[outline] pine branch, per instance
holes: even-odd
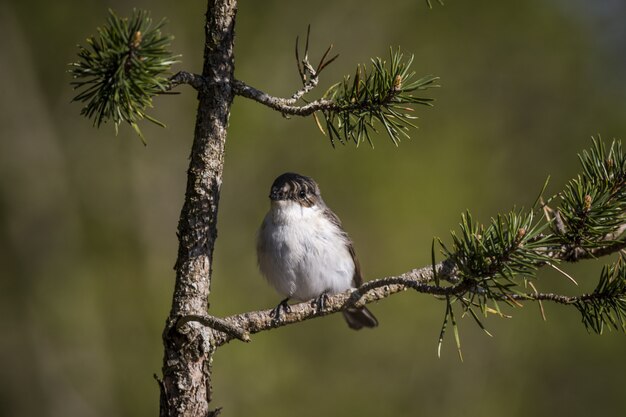
[[[461,272],[450,258],[435,265],[434,269],[440,280],[456,282],[448,286],[432,285],[435,280],[432,264],[400,275],[386,277],[369,281],[358,288],[329,296],[324,310],[318,310],[313,300],[292,305],[289,312],[284,312],[278,322],[274,317],[272,309],[248,312],[219,319],[211,316],[185,318],[179,319],[180,326],[189,321],[197,321],[215,330],[215,342],[218,347],[234,339],[249,341],[249,335],[336,313],[355,306],[359,307],[383,300],[395,294],[411,290],[423,294],[427,294],[450,299],[485,295],[484,287],[469,279],[459,279]],[[520,292],[508,294],[501,293],[493,296],[492,301],[500,301],[513,306],[528,301],[547,301],[565,305],[573,305],[580,311],[588,311],[589,315],[607,300],[614,300],[617,295],[617,301],[611,301],[618,310],[613,310],[614,322],[623,325],[626,312],[626,268],[621,268],[620,279],[610,278],[598,289],[591,294],[585,294],[578,296],[567,296],[551,293],[529,292]],[[500,313],[496,309],[486,308],[485,313]],[[218,325],[211,324],[217,320],[221,321]],[[608,283],[610,291],[605,289]],[[221,322],[228,323],[225,327]]]
[[[401,275],[383,278],[367,282],[357,289],[329,296],[323,311],[318,310],[315,302],[304,302],[290,306],[290,311],[282,314],[279,321],[275,320],[271,309],[239,314],[222,319],[249,334],[253,334],[277,328],[307,320],[332,314],[354,306],[361,306],[384,299],[394,294],[411,289],[421,293],[436,295],[443,295],[464,290],[464,285],[459,284],[447,288],[428,284],[433,280],[433,267],[429,266],[409,271]],[[445,261],[436,265],[437,272],[443,280],[447,277],[453,278],[455,271],[450,261]],[[228,342],[234,338],[232,333],[216,331],[215,340],[218,346]]]
[[[349,140],[358,145],[365,140],[373,146],[371,135],[377,132],[377,124],[397,146],[402,137],[409,138],[410,128],[416,128],[414,121],[417,117],[411,114],[416,104],[431,106],[433,99],[416,95],[417,92],[436,87],[437,77],[428,76],[415,80],[415,73],[410,68],[414,57],[405,60],[400,50],[390,51],[389,62],[379,58],[373,58],[370,70],[358,65],[354,77],[346,76],[343,81],[330,87],[322,98],[302,105],[295,105],[303,96],[317,86],[319,73],[338,57],[326,59],[332,47],[328,48],[316,68],[311,67],[308,57],[308,46],[309,34],[307,40],[304,58],[300,63],[297,45],[296,52],[299,73],[304,86],[290,98],[279,98],[267,94],[238,80],[233,81],[232,86],[235,94],[254,100],[286,115],[303,116],[313,115],[323,133],[328,135],[332,145],[337,141],[344,144]],[[325,131],[321,126],[315,112],[320,112],[324,119]]]
[[[106,25],[98,30],[98,36],[87,38],[87,47],[79,46],[78,61],[70,64],[69,71],[73,77],[72,86],[80,91],[73,100],[86,103],[80,114],[93,120],[94,126],[100,127],[102,123],[112,121],[117,135],[119,125],[123,122],[128,123],[145,143],[137,122],[146,119],[160,126],[165,126],[161,122],[148,115],[145,111],[152,106],[152,98],[157,94],[167,91],[169,84],[167,74],[171,65],[177,62],[177,56],[172,55],[168,48],[173,37],[160,32],[166,21],[163,19],[154,26],[148,12],[141,10],[134,10],[132,19],[120,18],[110,9]]]

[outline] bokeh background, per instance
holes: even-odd
[[[293,55],[294,38],[311,24],[313,58],[332,43],[341,57],[323,74],[320,92],[372,56],[385,56],[393,45],[415,54],[416,73],[440,75],[442,88],[429,92],[437,100],[434,108],[418,108],[420,129],[396,149],[384,135],[376,138],[375,147],[331,146],[309,119],[291,119],[237,97],[231,115],[211,300],[211,314],[224,315],[274,306],[280,299],[256,272],[254,234],[268,206],[267,189],[277,174],[290,170],[314,176],[353,239],[367,280],[429,264],[432,238],[439,235],[446,243],[467,208],[483,223],[498,212],[531,205],[549,174],[551,178],[547,193],[555,192],[578,171],[577,153],[591,144],[590,135],[601,134],[606,141],[626,134],[626,3],[620,0],[447,1],[429,11],[423,1],[240,1],[236,45],[236,77],[273,94],[288,96],[300,86]],[[184,56],[174,70],[201,71],[204,2],[3,0],[0,4],[0,364],[0,416],[155,416],[158,412],[158,387],[152,376],[161,372],[161,331],[170,306],[177,244],[175,232],[183,196],[196,107],[194,91],[183,86],[181,95],[156,98],[153,115],[167,123],[166,130],[144,123],[147,147],[125,126],[116,138],[112,125],[97,130],[79,115],[66,71],[80,44],[104,22],[108,7],[126,15],[135,7],[151,9],[153,18],[169,17],[168,31],[176,36],[171,49]],[[225,415],[437,416],[626,416],[623,376],[626,372],[626,340],[623,334],[588,335],[574,309],[546,304],[547,322],[542,321],[536,304],[511,311],[512,319],[489,318],[486,323],[494,338],[487,337],[468,317],[460,321],[464,363],[459,360],[451,335],[444,343],[441,360],[436,355],[437,341],[445,304],[425,295],[404,293],[371,307],[382,324],[374,331],[350,332],[339,315],[257,335],[250,344],[234,342],[218,351],[214,364],[214,406],[223,406]],[[581,283],[578,289],[555,271],[541,271],[535,284],[542,290],[573,294],[592,289],[605,260],[562,266]]]

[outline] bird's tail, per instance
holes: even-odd
[[[346,321],[351,329],[358,330],[362,329],[364,327],[372,328],[378,326],[378,322],[374,315],[365,307],[359,308],[351,308],[343,311],[343,314]]]

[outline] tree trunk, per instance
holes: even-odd
[[[181,213],[178,227],[179,249],[175,267],[176,279],[171,310],[163,335],[164,348],[163,379],[160,383],[161,391],[160,416],[207,416],[217,414],[209,409],[211,398],[211,365],[214,343],[212,332],[194,324],[186,325],[184,334],[175,328],[178,317],[194,314],[206,315],[211,281],[213,248],[217,237],[217,218],[224,159],[224,152],[229,114],[233,96],[230,83],[233,78],[234,64],[233,50],[236,0],[208,0],[206,19],[203,76],[205,84],[198,94],[199,101],[184,204]]]

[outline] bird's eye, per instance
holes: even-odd
[[[304,190],[300,191],[299,196],[301,198],[305,198],[306,196],[306,192],[307,191]]]

